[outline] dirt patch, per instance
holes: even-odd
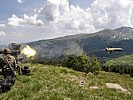
[[[90,90],[96,90],[100,88],[97,86],[92,86],[91,85]]]

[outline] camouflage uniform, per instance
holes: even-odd
[[[11,55],[11,53],[10,49],[7,49],[7,47],[4,51],[4,55],[2,55],[3,59],[4,66],[1,67],[6,68],[11,68],[11,69],[13,73],[13,75],[17,76],[16,75],[16,70],[17,64],[16,66],[16,61],[15,57]]]

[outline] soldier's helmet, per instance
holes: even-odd
[[[11,54],[11,50],[9,48],[5,48],[7,49],[4,49],[4,54]]]

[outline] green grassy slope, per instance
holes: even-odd
[[[127,64],[133,66],[133,53],[132,55],[128,55],[116,58],[110,60],[106,62],[107,65],[118,64]]]
[[[133,79],[130,77],[126,75],[121,75],[113,73],[99,72],[101,73],[97,76],[95,76],[91,74],[87,74],[87,75],[83,73],[74,71],[66,68],[52,66],[48,66],[35,64],[36,65],[32,65],[31,69],[32,71],[32,75],[28,76],[17,76],[17,80],[15,84],[12,88],[8,93],[0,94],[0,100],[47,100],[133,100],[133,87],[132,82],[133,84]],[[127,89],[128,89],[131,94],[128,94],[122,93],[117,90],[112,89],[108,89],[105,85],[107,83],[115,83],[119,84],[123,87]],[[99,89],[97,90],[90,90],[89,86],[94,86],[94,85],[99,87]],[[80,86],[80,81],[84,81],[84,86]]]

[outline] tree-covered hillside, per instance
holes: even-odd
[[[129,55],[127,55],[116,58],[106,61],[106,65],[114,65],[114,64],[118,65],[123,64],[133,66],[133,54]]]

